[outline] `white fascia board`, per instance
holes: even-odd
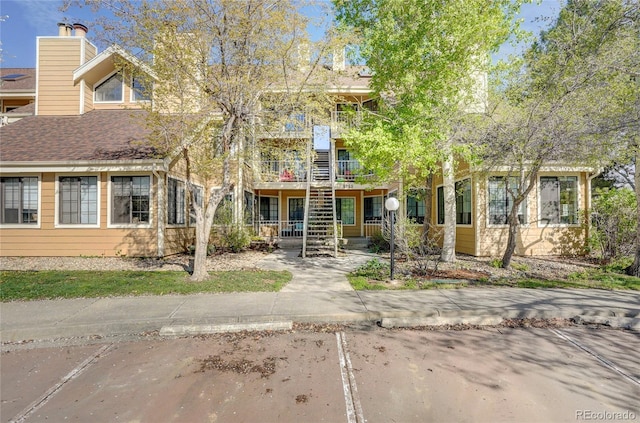
[[[0,173],[21,173],[54,172],[103,172],[126,171],[166,171],[166,166],[162,159],[157,160],[141,161],[128,161],[124,160],[110,161],[79,161],[75,162],[71,161],[63,162],[0,162]]]
[[[84,75],[95,67],[115,54],[119,55],[123,58],[142,70],[144,72],[156,79],[157,78],[149,66],[134,56],[127,52],[119,46],[114,44],[75,70],[73,74],[73,80],[76,84]]]
[[[539,170],[539,172],[586,172],[590,173],[597,172],[601,172],[601,168],[593,166],[577,165],[562,163],[543,165]],[[513,166],[502,165],[500,166],[486,166],[478,165],[480,166],[475,166],[470,170],[473,172],[479,172],[512,173],[518,170]]]

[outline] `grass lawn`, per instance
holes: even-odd
[[[479,280],[468,280],[461,281],[433,280],[415,277],[399,277],[393,282],[389,280],[389,268],[388,264],[372,260],[347,276],[354,290],[396,290],[419,289],[451,289],[469,287],[493,287],[542,288],[601,289],[614,290],[640,290],[640,278],[633,277],[620,273],[619,269],[608,267],[590,269],[583,272],[569,274],[566,278],[560,278],[552,280],[525,278],[503,278],[495,279],[483,278]]]
[[[100,297],[119,296],[238,292],[268,292],[279,291],[293,276],[285,271],[238,271],[210,272],[211,277],[208,281],[196,283],[188,281],[188,273],[177,271],[1,271],[0,276],[0,301],[49,299],[60,298]]]

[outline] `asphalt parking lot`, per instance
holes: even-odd
[[[521,422],[640,421],[640,336],[637,332],[569,325],[549,328],[510,328],[506,327],[465,330],[391,330],[379,328],[319,327],[282,332],[248,332],[166,339],[154,335],[133,340],[113,339],[86,339],[79,342],[4,344],[0,364],[1,422],[79,421],[84,422],[415,422]]]

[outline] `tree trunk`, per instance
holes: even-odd
[[[518,206],[514,206],[510,211],[508,219],[509,228],[508,229],[508,236],[507,245],[504,253],[502,259],[501,268],[509,268],[512,257],[514,253],[516,247],[517,231],[519,224],[517,216],[517,210]]]
[[[208,219],[201,213],[197,220],[196,228],[195,248],[193,266],[193,272],[190,278],[191,282],[200,282],[206,280],[209,276],[206,263],[211,225],[206,224]]]
[[[443,244],[440,261],[445,262],[455,262],[456,228],[456,199],[455,186],[453,156],[448,154],[442,165],[443,169],[444,200],[445,212],[445,219]]]
[[[640,277],[640,171],[638,167],[640,163],[640,148],[636,148],[635,159],[636,166],[634,180],[635,185],[634,188],[636,200],[636,228],[635,253],[634,262],[630,266],[625,269],[626,274],[637,277]]]

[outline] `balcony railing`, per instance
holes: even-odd
[[[304,220],[263,220],[258,223],[258,232],[259,236],[269,239],[284,238],[302,238],[304,229]],[[342,234],[342,222],[338,220],[338,234]]]
[[[306,162],[302,160],[269,160],[260,162],[260,182],[302,182],[306,181],[307,175],[307,169]]]

